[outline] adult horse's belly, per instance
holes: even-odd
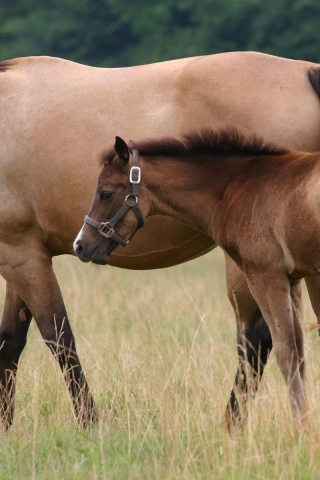
[[[113,253],[110,258],[110,265],[122,268],[140,270],[161,268],[173,266],[198,257],[212,250],[216,245],[214,241],[207,235],[169,217],[155,216],[148,219],[144,228],[139,231],[131,243],[124,248],[118,247]]]

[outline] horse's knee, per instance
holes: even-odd
[[[0,335],[0,360],[5,361],[17,361],[21,354],[25,346],[27,341],[26,336],[23,337],[10,334],[11,333],[2,332]]]
[[[262,366],[267,362],[268,356],[273,347],[271,334],[269,328],[264,319],[260,314],[259,318],[252,322],[250,324],[244,331],[246,353],[247,359],[251,366],[256,370]]]
[[[256,322],[253,329],[255,336],[258,340],[261,345],[265,348],[272,348],[272,339],[270,330],[263,316],[260,316],[260,317]]]
[[[27,335],[32,316],[30,311],[27,307],[13,308],[17,306],[7,301],[0,328],[0,360],[11,360],[16,361],[19,359],[20,355],[26,344],[27,340]]]
[[[54,355],[70,354],[75,351],[75,344],[74,337],[72,336],[64,336],[48,335],[44,335],[43,338],[44,342]]]

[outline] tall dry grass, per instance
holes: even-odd
[[[75,425],[71,404],[58,366],[43,343],[34,324],[19,367],[15,421],[10,433],[2,434],[0,442],[0,479],[158,479],[312,479],[320,477],[320,451],[317,433],[320,425],[318,409],[319,389],[319,339],[315,332],[306,332],[308,379],[312,425],[303,435],[297,436],[292,429],[286,389],[272,355],[259,392],[251,407],[248,425],[242,433],[230,436],[222,429],[221,422],[233,381],[237,363],[234,318],[226,297],[223,255],[217,250],[205,257],[172,269],[146,272],[134,272],[82,264],[72,257],[61,257],[54,262],[77,342],[78,351],[100,411],[100,422],[88,433],[79,432]],[[314,319],[310,306],[306,303],[306,315],[308,322]]]

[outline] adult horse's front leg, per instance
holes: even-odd
[[[73,335],[57,280],[52,269],[51,258],[42,245],[36,247],[36,240],[32,239],[28,247],[27,238],[24,236],[24,247],[14,252],[9,251],[7,256],[11,261],[1,265],[1,273],[7,281],[11,283],[18,294],[29,308],[35,320],[43,338],[58,362],[65,378],[73,403],[77,420],[82,427],[86,427],[89,423],[97,419],[97,410],[79,360]]]
[[[229,430],[233,427],[242,427],[245,423],[247,419],[248,407],[248,401],[254,397],[259,385],[266,364],[270,353],[272,349],[272,341],[270,332],[258,306],[249,289],[245,274],[239,268],[236,264],[229,256],[225,255],[226,263],[226,279],[228,296],[234,311],[236,319],[237,331],[237,342],[238,366],[233,387],[227,407],[225,417],[226,425]]]
[[[8,282],[6,288],[6,295],[2,321],[0,327],[0,412],[1,422],[5,430],[11,426],[13,419],[15,395],[15,383],[19,359],[26,342],[27,334],[32,316],[30,311],[22,299],[17,294]]]

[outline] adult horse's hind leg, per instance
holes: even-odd
[[[5,259],[10,259],[10,263],[1,263],[1,273],[5,279],[11,283],[30,309],[44,340],[57,360],[64,375],[73,403],[77,420],[80,425],[85,427],[92,421],[97,420],[97,411],[81,366],[76,349],[75,340],[71,329],[62,297],[51,263],[51,257],[41,244],[39,245],[36,238],[29,238],[29,244],[26,233],[22,240],[23,248],[12,252],[10,246],[1,249]]]
[[[17,294],[11,286],[7,282],[5,303],[2,320],[0,327],[0,412],[1,422],[5,430],[11,426],[13,419],[15,395],[15,383],[19,359],[26,342],[27,334],[32,316],[30,311],[22,299]]]
[[[254,397],[259,385],[270,352],[272,348],[272,341],[269,329],[262,315],[260,310],[249,289],[245,276],[233,261],[226,254],[226,275],[228,295],[236,316],[237,332],[238,367],[236,373],[235,380],[227,407],[225,418],[228,429],[230,429],[234,426],[239,427],[243,426],[246,421],[248,404],[249,399]]]

